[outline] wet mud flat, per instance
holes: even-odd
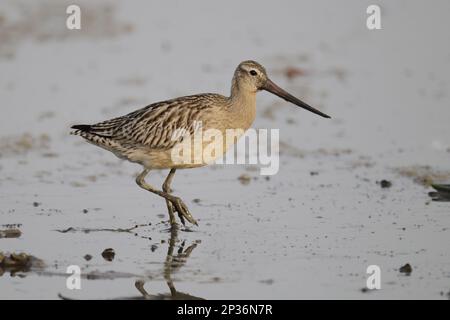
[[[230,168],[219,166],[181,173],[175,191],[185,199],[199,222],[199,227],[180,227],[175,234],[169,229],[164,201],[139,190],[132,179],[134,166],[118,162],[117,166],[130,174],[106,175],[105,164],[97,163],[95,171],[105,170],[105,177],[85,185],[71,183],[69,178],[65,184],[47,183],[45,189],[24,191],[24,185],[19,182],[17,187],[8,189],[11,194],[21,194],[20,200],[10,196],[1,200],[7,207],[2,212],[2,235],[2,248],[17,255],[24,253],[36,256],[42,263],[36,268],[30,265],[23,269],[2,268],[2,298],[34,297],[71,299],[92,298],[168,299],[173,298],[251,298],[258,292],[258,297],[269,299],[276,289],[277,297],[296,298],[321,297],[348,297],[369,298],[402,296],[405,291],[418,296],[438,298],[448,290],[442,280],[447,277],[446,243],[448,235],[448,201],[434,201],[428,194],[432,189],[403,176],[394,169],[354,164],[360,157],[352,153],[335,151],[326,153],[304,151],[301,170],[298,169],[298,155],[282,153],[281,157],[287,162],[279,174],[268,178],[260,176],[254,166]],[[383,269],[383,291],[374,292],[365,290],[366,268],[373,263]],[[67,290],[67,268],[72,265],[81,267],[81,290]],[[162,182],[163,176],[155,172],[153,179]],[[78,169],[69,175],[78,181]],[[413,271],[402,272],[407,263]],[[419,284],[423,288],[419,293],[413,288]],[[48,290],[36,290],[44,283]],[[296,179],[291,179],[293,170],[297,170]]]
[[[186,34],[174,27],[171,19],[144,16],[142,8],[109,2],[110,10],[96,4],[89,13],[88,32],[75,36],[55,28],[38,27],[43,8],[28,9],[20,19],[12,20],[17,7],[1,7],[2,38],[9,39],[0,46],[0,96],[2,112],[0,138],[0,298],[85,299],[248,299],[357,298],[366,299],[415,298],[448,298],[450,270],[450,207],[445,186],[450,184],[448,108],[448,82],[441,65],[449,62],[439,55],[432,60],[421,59],[427,43],[418,43],[417,53],[420,65],[402,47],[389,51],[391,66],[361,63],[360,55],[376,61],[377,49],[383,42],[350,23],[324,30],[318,44],[316,35],[302,35],[303,46],[296,45],[298,37],[291,10],[271,9],[279,19],[286,38],[270,37],[256,31],[242,39],[218,17],[216,22],[220,27],[185,48],[189,63],[177,56]],[[235,63],[254,54],[266,66],[271,77],[304,100],[332,115],[333,119],[325,122],[263,93],[258,96],[258,116],[253,127],[280,129],[279,173],[261,177],[259,165],[218,165],[192,170],[180,170],[173,184],[174,193],[183,198],[200,225],[169,229],[165,201],[137,187],[133,179],[140,169],[67,134],[71,125],[121,115],[155,101],[192,92],[227,92]],[[367,266],[376,264],[381,270],[381,290],[366,290]],[[69,266],[80,267],[81,289],[68,290]],[[149,181],[159,187],[167,172],[150,172]],[[236,19],[237,28],[251,22],[258,26],[257,18],[244,15]],[[181,17],[190,33],[201,27]],[[410,15],[422,11],[420,5],[409,5]],[[193,15],[199,9],[193,5],[182,8]],[[390,23],[395,26],[410,21],[404,17]],[[311,7],[319,13],[325,4],[319,2]],[[399,5],[384,4],[396,14]],[[173,10],[168,3],[159,15]],[[234,41],[215,42],[217,37]],[[232,46],[246,48],[244,54]],[[384,39],[396,39],[389,32]],[[344,39],[346,46],[332,39]],[[218,52],[229,52],[226,58]],[[372,92],[383,92],[382,98]]]

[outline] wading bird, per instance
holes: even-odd
[[[120,158],[142,165],[144,170],[136,177],[136,183],[142,188],[166,199],[170,223],[173,227],[176,223],[174,212],[177,213],[183,225],[185,219],[191,223],[197,225],[196,221],[183,201],[171,193],[170,185],[177,169],[200,167],[209,164],[204,162],[196,163],[182,163],[173,160],[172,151],[187,135],[173,135],[178,130],[182,130],[194,136],[196,123],[201,122],[203,129],[214,129],[224,133],[227,129],[240,129],[244,132],[249,128],[255,119],[256,109],[256,93],[261,90],[265,90],[298,106],[326,118],[330,117],[298,99],[279,87],[268,78],[265,68],[255,61],[244,61],[239,64],[234,73],[230,97],[208,93],[181,97],[152,104],[126,115],[90,125],[72,125],[72,134],[81,136],[89,142],[112,152]],[[160,191],[147,183],[145,179],[149,171],[155,169],[171,169]],[[227,145],[223,148],[223,152],[233,144],[228,141]]]

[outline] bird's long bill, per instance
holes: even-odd
[[[263,87],[262,89],[272,93],[277,96],[300,107],[310,111],[325,118],[329,118],[331,117],[326,114],[325,114],[318,110],[310,106],[299,99],[290,94],[278,86],[273,82],[269,79],[267,79],[267,81]]]

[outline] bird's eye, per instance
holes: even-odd
[[[254,70],[251,70],[250,73],[252,76],[256,76],[257,74],[258,73]]]

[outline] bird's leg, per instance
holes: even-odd
[[[170,201],[176,211],[180,214],[187,220],[193,224],[198,225],[197,221],[193,217],[184,203],[180,198],[172,195],[166,192],[158,190],[153,187],[145,182],[145,178],[149,172],[149,169],[144,169],[143,172],[136,177],[136,183],[142,188],[148,191],[158,195]],[[172,216],[170,216],[170,222],[173,226],[175,223],[175,219],[172,211]]]
[[[138,175],[136,179],[136,183],[142,188],[148,191],[155,193],[158,191],[151,186],[145,182],[145,178],[149,172],[149,170],[148,169],[144,169],[144,171],[140,174]],[[169,210],[169,221],[172,227],[173,226],[177,223],[176,222],[175,217],[173,213],[173,210]],[[166,198],[166,202],[168,201]]]
[[[172,168],[169,173],[164,182],[162,186],[162,190],[167,193],[171,195],[172,190],[170,186],[172,182],[176,169]],[[174,207],[172,203],[170,201],[166,199],[166,202],[170,218],[171,217],[173,217]],[[185,221],[183,215],[178,212],[178,215],[183,225],[185,225]],[[171,221],[171,225],[173,225],[172,223]]]

